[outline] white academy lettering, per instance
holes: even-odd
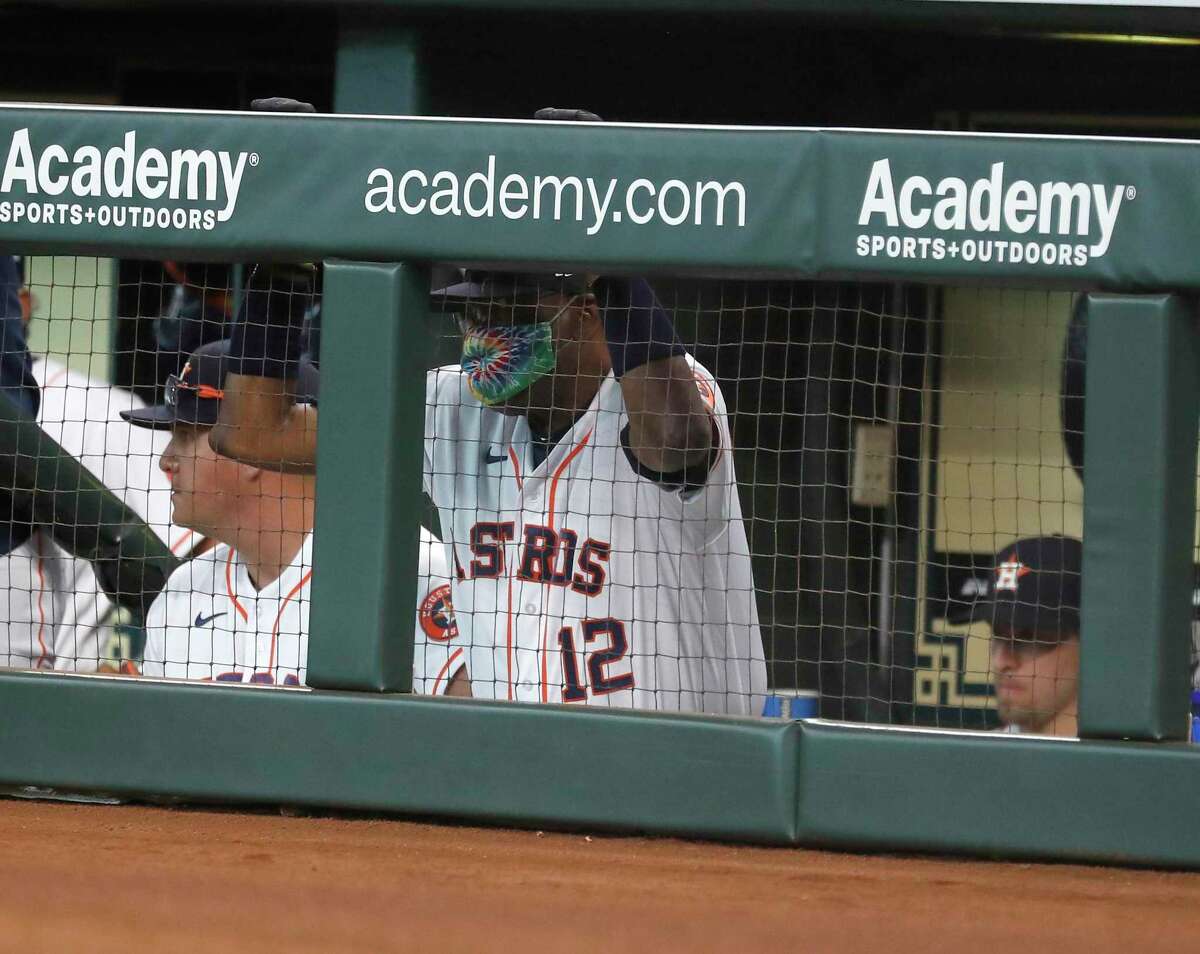
[[[155,200],[165,197],[222,204],[216,219],[226,221],[233,215],[250,153],[176,148],[168,154],[154,147],[139,149],[136,130],[126,132],[121,143],[104,148],[91,144],[78,147],[70,155],[62,144],[50,143],[36,151],[27,127],[13,132],[0,181],[0,194],[8,194],[20,183],[27,195],[61,196],[69,190],[75,198],[98,197]]]
[[[366,178],[362,204],[368,213],[381,213],[486,218],[524,219],[570,221],[584,225],[587,236],[595,236],[608,222],[644,225],[655,220],[671,227],[746,227],[746,186],[736,181],[670,179],[660,183],[644,178],[633,179],[621,190],[620,179],[503,172],[496,154],[489,154],[483,167],[469,172],[408,170],[394,173],[383,166],[372,169]]]
[[[1113,184],[1054,181],[1033,182],[1021,179],[1006,184],[1004,162],[991,163],[988,175],[970,182],[958,177],[944,177],[934,185],[926,176],[914,175],[904,178],[897,190],[889,158],[874,161],[863,196],[857,224],[867,227],[877,215],[890,228],[923,229],[930,225],[941,231],[1001,232],[1002,228],[1018,234],[1030,233],[1068,235],[1095,239],[1089,250],[1092,256],[1104,255],[1110,247],[1121,205],[1129,188],[1124,184]],[[1093,218],[1099,235],[1093,237]]]

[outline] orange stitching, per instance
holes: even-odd
[[[231,573],[232,561],[235,552],[231,547],[229,553],[227,560],[225,575],[227,586],[227,593],[233,604],[236,610],[241,616],[245,622],[248,622],[248,613],[240,603],[237,598],[234,592],[231,579]]]
[[[39,583],[38,602],[39,625],[37,633],[37,640],[41,651],[35,667],[41,669],[48,658],[49,654],[45,644],[43,636],[45,620],[43,604],[44,585],[44,577],[41,538],[37,535],[35,545],[37,552],[37,572]]]
[[[509,456],[513,466],[518,487],[519,490],[523,488],[523,482],[518,459],[511,445],[508,449]]]
[[[454,663],[462,654],[463,650],[460,648],[454,651],[437,675],[431,694],[435,696],[439,694],[439,688],[443,679],[445,678],[450,668]]]
[[[195,532],[194,530],[188,530],[185,534],[175,541],[170,547],[171,552],[174,554],[178,553],[185,543],[192,537]]]
[[[580,442],[567,456],[557,469],[552,479],[549,497],[549,515],[548,524],[550,529],[554,529],[555,507],[555,499],[559,480],[565,470],[587,444],[594,431],[589,431]]]
[[[513,701],[512,668],[512,657],[513,653],[512,642],[512,582],[511,569],[506,566],[508,579],[508,602],[506,616],[506,639],[507,661],[507,697],[509,701]]]
[[[590,429],[577,446],[573,448],[556,470],[552,478],[549,499],[548,527],[554,529],[556,493],[559,479],[573,459],[584,449],[593,433]],[[548,678],[547,621],[544,621],[540,648],[541,660],[541,694],[542,702],[548,702]]]
[[[304,586],[310,580],[313,571],[310,569],[292,589],[281,603],[271,634],[271,644],[269,658],[268,671],[273,673],[275,666],[275,652],[278,629],[282,616],[287,604]]]

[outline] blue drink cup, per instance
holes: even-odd
[[[763,716],[769,718],[778,718],[788,720],[815,718],[819,716],[819,692],[812,690],[787,690],[777,689],[764,701]]]
[[[1196,743],[1200,742],[1200,690],[1193,690],[1191,694],[1191,732],[1190,736],[1191,742]]]

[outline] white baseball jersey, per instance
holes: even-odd
[[[467,390],[465,376],[456,365],[430,371],[427,381],[424,479],[455,562],[453,602],[475,697],[740,714],[761,713],[766,677],[750,557],[740,509],[724,400],[712,375],[689,357],[698,386],[714,415],[720,437],[719,453],[703,488],[673,489],[637,473],[622,447],[621,432],[628,422],[620,385],[610,373],[587,410],[540,464],[535,467],[528,421],[484,407]]]
[[[101,590],[90,562],[71,556],[42,531],[35,531],[29,540],[0,559],[0,666],[95,671],[100,662],[117,616],[114,606]],[[146,521],[164,541],[170,541],[170,486],[156,464],[169,435],[133,427],[119,418],[118,411],[144,406],[131,392],[97,381],[48,359],[35,357],[32,369],[41,391],[38,421],[46,432]]]
[[[274,582],[258,590],[237,552],[224,543],[178,567],[151,608],[146,622],[147,639],[142,671],[145,676],[242,683],[303,685],[306,681],[313,537],[310,533],[295,559]],[[456,635],[449,603],[449,579],[444,545],[422,529],[414,662],[414,692],[444,692],[461,655],[453,641]]]

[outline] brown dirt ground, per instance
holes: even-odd
[[[890,856],[880,857],[677,841],[486,829],[395,821],[123,806],[95,806],[0,800],[0,949],[15,951],[313,951],[499,951],[516,954],[550,951],[649,951],[924,952],[1057,954],[1194,950],[1200,937],[1200,874],[1057,865],[988,863]]]

